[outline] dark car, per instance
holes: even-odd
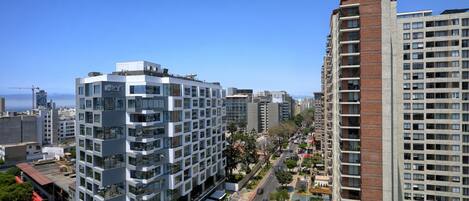
[[[264,193],[264,192],[263,188],[259,188],[258,190],[257,188],[257,194],[260,195]]]

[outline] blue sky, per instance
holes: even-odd
[[[295,95],[310,95],[313,91],[320,90],[320,71],[331,10],[337,6],[339,0],[169,0],[147,1],[95,0],[73,1],[54,0],[32,1],[0,1],[0,94],[23,93],[28,92],[8,89],[9,87],[37,85],[51,93],[74,93],[74,78],[84,76],[91,71],[110,72],[114,70],[114,63],[120,61],[145,59],[167,66],[171,72],[179,74],[197,73],[200,79],[211,81],[220,81],[226,87],[280,90],[286,90]],[[399,0],[399,11],[410,11],[426,9],[432,9],[437,12],[447,8],[469,7],[468,0]]]

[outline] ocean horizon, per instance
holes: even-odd
[[[0,97],[4,97],[5,99],[5,106],[7,111],[14,112],[20,112],[28,110],[30,110],[32,106],[31,94],[3,94],[5,95],[0,95]],[[51,94],[49,95],[48,96],[48,100],[51,100],[56,103],[56,107],[75,107],[75,95],[71,94]]]

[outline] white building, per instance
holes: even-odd
[[[209,83],[196,80],[192,77],[182,77],[168,74],[166,69],[161,69],[160,65],[144,61],[116,63],[116,72],[111,74],[89,73],[90,77],[76,79],[77,101],[77,182],[76,197],[80,200],[90,201],[95,200],[198,200],[202,194],[216,185],[223,179],[226,160],[222,153],[225,147],[225,123],[223,119],[225,112],[223,104],[224,97],[222,87],[217,83]]]
[[[65,142],[70,141],[74,141],[75,135],[75,122],[76,124],[75,117],[76,114],[75,109],[64,108],[62,108],[58,110],[59,118],[59,128],[58,141],[62,143]]]

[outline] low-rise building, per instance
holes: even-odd
[[[7,164],[14,164],[19,162],[30,161],[40,159],[42,158],[41,146],[39,143],[35,142],[27,142],[23,143],[11,144],[0,145],[0,159],[4,161]]]
[[[21,115],[12,114],[11,116],[6,116],[0,117],[0,144],[16,144],[26,142],[37,142],[42,143],[42,122],[41,118],[35,115],[25,115],[21,114]]]
[[[31,182],[35,193],[37,195],[43,200],[66,201],[75,201],[74,193],[75,195],[75,171],[71,162],[65,161],[46,160],[34,163],[21,163],[16,165],[21,171],[21,180],[24,181]]]

